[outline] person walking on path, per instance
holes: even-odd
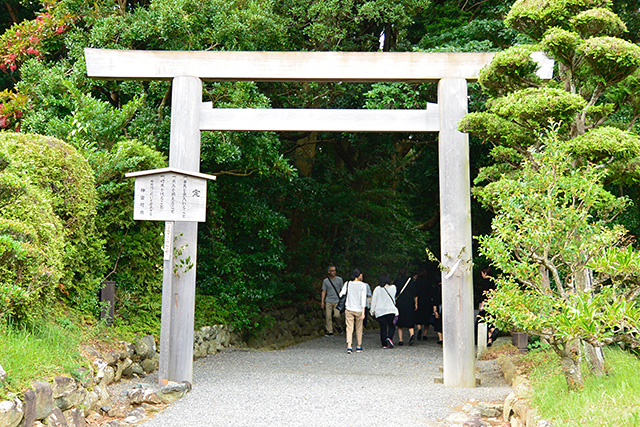
[[[321,307],[324,311],[325,317],[325,324],[326,336],[330,336],[334,335],[334,331],[338,333],[343,332],[340,326],[341,322],[341,313],[336,307],[339,300],[339,293],[343,286],[343,279],[339,276],[337,276],[337,271],[335,265],[330,265],[328,268],[328,277],[323,280],[321,298]]]
[[[354,326],[355,328],[357,345],[356,352],[362,352],[363,321],[365,316],[366,301],[367,293],[367,284],[363,282],[363,275],[360,269],[355,268],[352,275],[352,280],[346,282],[343,287],[339,296],[346,295],[345,311],[346,333],[347,353],[350,354],[353,352],[352,346]]]
[[[403,329],[407,328],[410,334],[409,345],[413,345],[415,341],[414,328],[415,324],[414,315],[418,305],[413,278],[407,275],[407,269],[402,269],[399,276],[394,282],[399,292],[395,302],[399,312],[399,317],[397,323],[399,341],[397,342],[400,346],[404,345],[403,338]]]
[[[388,274],[384,274],[380,276],[380,285],[374,289],[371,304],[371,313],[380,324],[380,336],[382,348],[394,348],[393,339],[395,331],[394,319],[398,314],[398,310],[395,304],[396,286],[390,283],[390,278]]]
[[[433,288],[427,270],[423,268],[418,274],[415,280],[415,290],[417,298],[417,306],[414,319],[417,326],[417,340],[427,340],[427,335],[433,312],[432,313],[433,301]]]

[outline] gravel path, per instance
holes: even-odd
[[[471,389],[446,388],[433,382],[435,377],[441,377],[439,368],[442,364],[442,349],[430,334],[429,341],[387,350],[379,347],[377,331],[365,332],[363,353],[345,354],[344,335],[318,339],[277,351],[228,351],[194,362],[194,388],[189,394],[144,424],[145,427],[164,426],[361,426],[436,426],[458,406],[470,400],[489,401],[503,400],[511,390],[506,384],[493,362],[478,362],[482,386]]]

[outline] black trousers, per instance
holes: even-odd
[[[395,316],[392,312],[391,314],[384,315],[376,318],[380,325],[380,337],[382,346],[386,345],[387,338],[392,340],[395,333],[395,326],[393,323]]]

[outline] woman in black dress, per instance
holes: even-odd
[[[415,321],[414,317],[417,306],[417,297],[415,291],[415,280],[411,277],[407,275],[407,269],[402,269],[399,276],[394,282],[398,293],[396,299],[396,305],[399,312],[399,316],[397,324],[399,341],[398,345],[402,346],[404,344],[403,339],[403,329],[408,328],[410,334],[409,345],[413,345],[415,341],[414,331]]]
[[[417,298],[417,308],[415,312],[414,320],[417,326],[417,340],[427,340],[427,335],[432,315],[433,299],[433,289],[428,272],[424,269],[422,269],[415,280],[415,290]]]

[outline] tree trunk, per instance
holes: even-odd
[[[601,346],[594,346],[588,343],[585,343],[584,346],[591,373],[596,376],[604,376],[604,358],[603,351]]]
[[[587,358],[591,372],[596,376],[604,376],[604,357],[602,347],[597,347],[587,343],[584,344],[585,350],[585,354]],[[591,269],[585,268],[582,270],[577,272],[576,277],[576,286],[579,291],[586,292],[591,292],[592,288],[592,273]]]
[[[562,349],[558,352],[561,357],[561,364],[568,388],[571,391],[581,390],[584,386],[581,370],[581,359],[580,342],[577,338],[573,340],[565,343]]]

